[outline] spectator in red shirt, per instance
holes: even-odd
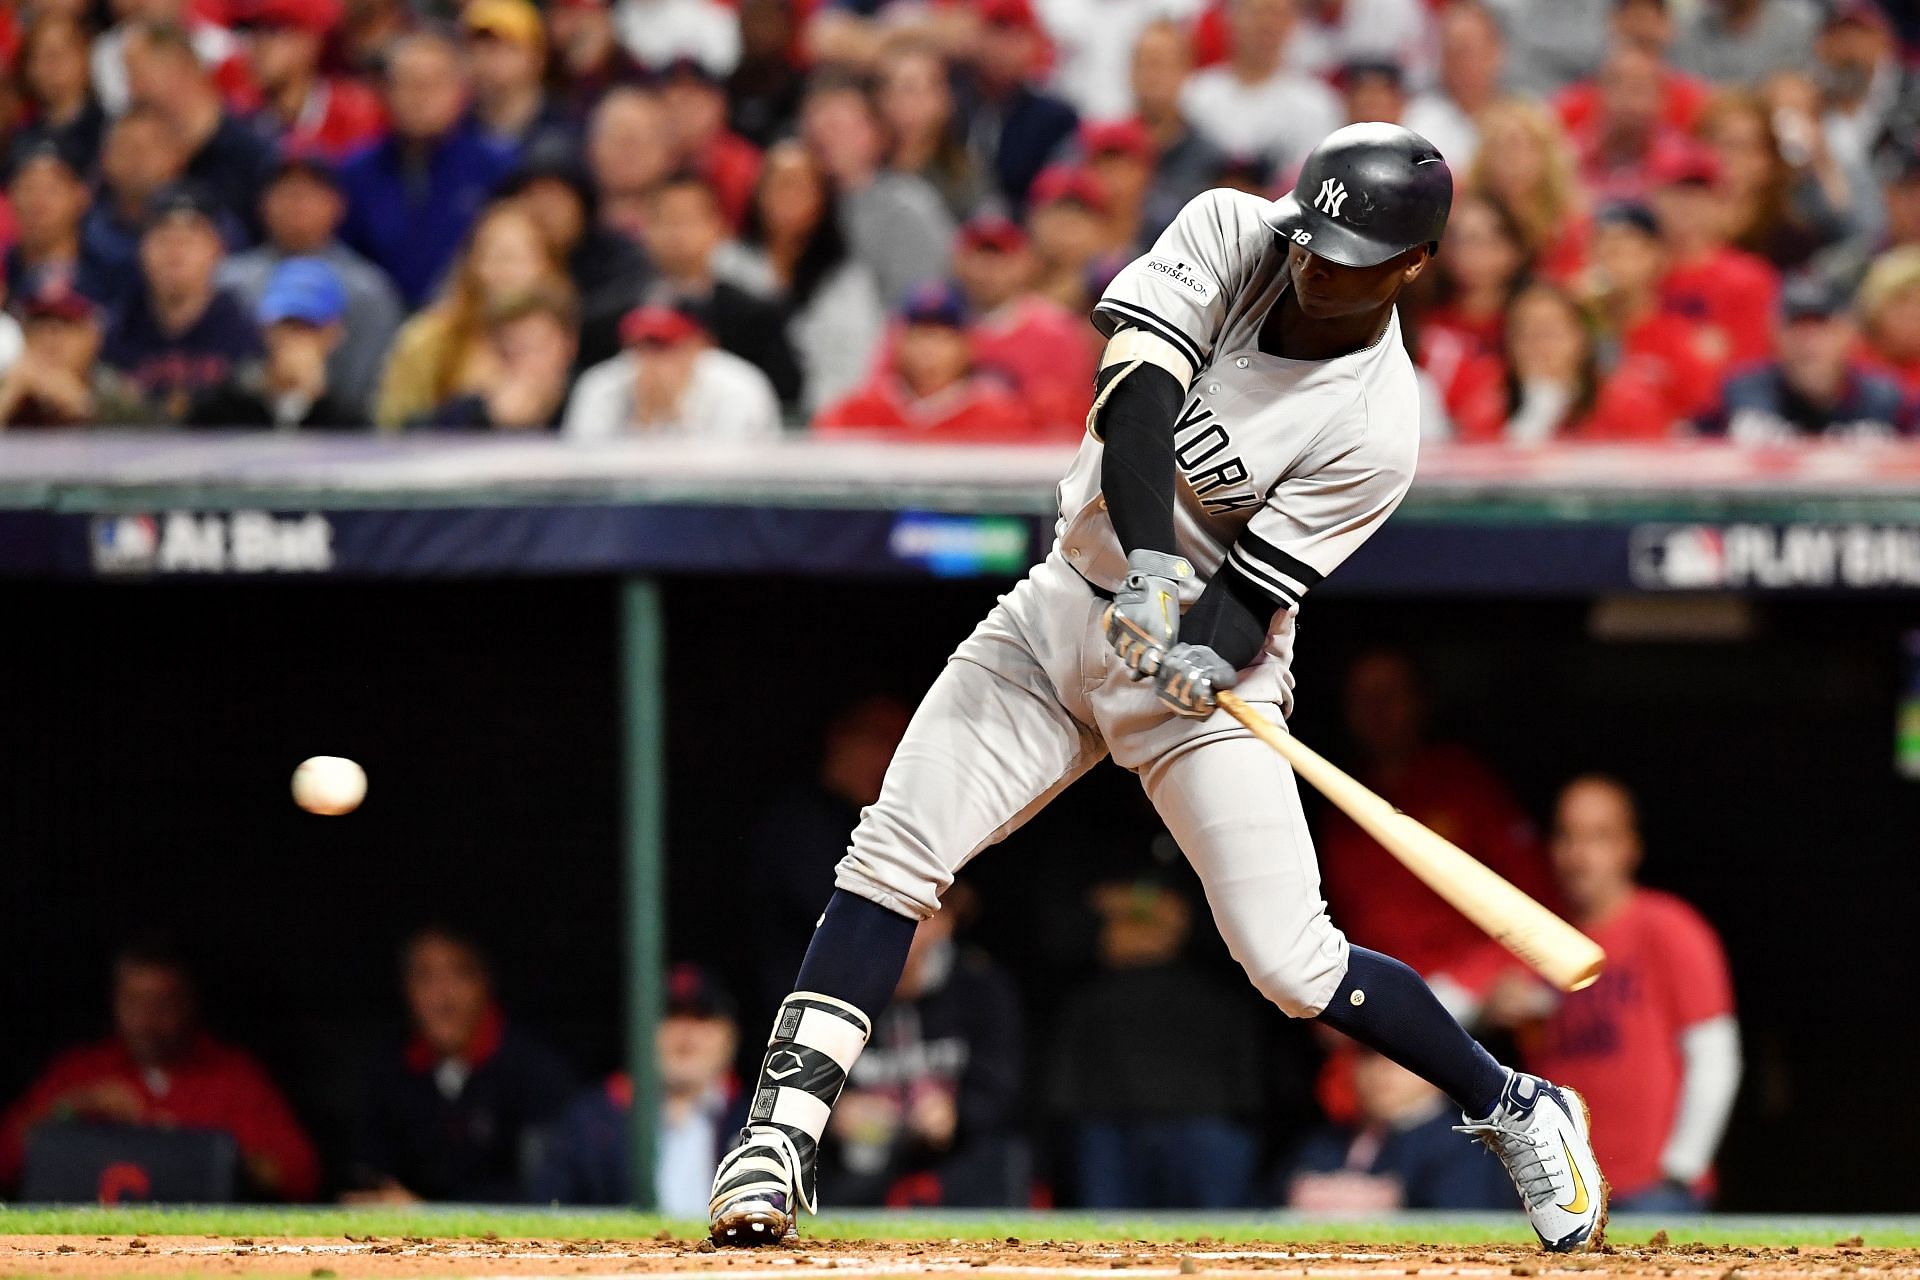
[[[1619,45],[1610,53],[1597,78],[1597,107],[1585,124],[1569,130],[1580,158],[1581,179],[1589,194],[1599,200],[1641,199],[1647,195],[1651,170],[1687,147],[1686,135],[1663,120],[1664,76],[1668,70],[1656,53],[1634,45]]]
[[[168,1128],[200,1128],[223,1131],[234,1137],[254,1191],[278,1200],[311,1201],[319,1189],[319,1168],[314,1149],[265,1071],[248,1053],[215,1039],[201,1026],[192,979],[180,954],[158,940],[143,940],[124,947],[114,959],[111,1038],[62,1053],[0,1120],[0,1186],[15,1182],[21,1173],[27,1131],[43,1124],[79,1120]]]
[[[1743,89],[1723,90],[1706,106],[1696,135],[1716,152],[1721,164],[1720,195],[1732,244],[1765,258],[1782,271],[1800,267],[1822,249],[1855,231],[1856,197],[1828,151],[1815,114],[1808,109],[1808,82],[1782,76],[1773,87],[1780,96],[1773,100]]]
[[[1670,263],[1660,283],[1661,306],[1700,324],[1704,353],[1721,372],[1767,360],[1772,352],[1771,321],[1780,287],[1779,273],[1764,259],[1733,247],[1728,241],[1722,201],[1717,188],[1720,176],[1718,158],[1698,145],[1657,172],[1653,203]]]
[[[235,25],[247,38],[243,47],[263,104],[251,119],[256,129],[285,148],[322,154],[336,161],[375,138],[385,128],[385,113],[377,94],[367,85],[355,79],[325,75],[320,70],[325,44],[341,20],[340,0],[246,0]]]
[[[1643,371],[1630,364],[1601,375],[1593,326],[1575,298],[1561,286],[1537,281],[1517,294],[1508,312],[1504,358],[1482,357],[1467,362],[1459,372],[1450,405],[1456,437],[1466,442],[1536,443],[1556,439],[1612,440],[1666,438],[1674,426],[1658,386],[1647,381]]]
[[[1129,257],[1148,248],[1163,228],[1149,226],[1145,219],[1146,204],[1153,185],[1155,173],[1152,140],[1145,127],[1135,120],[1083,125],[1080,135],[1088,170],[1106,191],[1109,212],[1106,220],[1105,249],[1110,253]]]
[[[1463,190],[1496,202],[1525,233],[1525,244],[1539,274],[1561,283],[1571,279],[1583,266],[1586,234],[1586,204],[1579,186],[1572,148],[1556,117],[1538,104],[1510,98],[1487,107],[1478,118],[1480,141]]]
[[[1860,287],[1857,300],[1864,340],[1856,352],[1860,365],[1898,380],[1911,405],[1920,405],[1920,245],[1908,245],[1888,251],[1874,261]]]
[[[1462,382],[1461,375],[1477,358],[1498,357],[1503,347],[1506,314],[1517,289],[1524,283],[1529,266],[1523,231],[1502,206],[1470,193],[1455,203],[1446,230],[1442,252],[1436,260],[1439,293],[1436,304],[1419,315],[1417,330],[1420,363],[1437,386],[1452,416],[1462,411],[1458,398],[1473,379]]]
[[[1665,59],[1674,36],[1673,23],[1666,0],[1614,0],[1610,27],[1614,45],[1644,50],[1659,60],[1660,105],[1658,115],[1663,126],[1685,133],[1692,129],[1712,91],[1710,84],[1670,65]],[[1597,79],[1586,79],[1569,86],[1554,99],[1554,107],[1567,129],[1577,135],[1591,126],[1601,109],[1602,92]]]
[[[966,224],[958,238],[954,262],[955,276],[973,318],[970,328],[976,365],[1004,376],[1029,408],[1036,424],[1067,439],[1082,431],[1091,398],[1096,356],[1091,327],[1084,317],[1033,291],[1035,264],[1025,236],[1017,225],[998,215],[984,215]]]
[[[716,194],[729,226],[737,231],[741,226],[758,180],[761,158],[759,149],[729,129],[724,81],[697,59],[681,58],[663,73],[661,100],[678,165],[699,174]]]
[[[1547,885],[1547,870],[1531,823],[1490,767],[1466,746],[1432,741],[1428,735],[1427,700],[1413,663],[1402,653],[1382,649],[1359,657],[1349,670],[1345,690],[1345,724],[1358,755],[1354,775],[1403,812],[1450,839],[1527,891],[1541,897]],[[1332,916],[1356,943],[1369,946],[1390,941],[1407,964],[1424,974],[1441,973],[1489,945],[1486,935],[1434,893],[1338,809],[1329,807],[1318,837],[1326,896]]]
[[[1614,345],[1609,372],[1625,372],[1659,389],[1668,422],[1688,420],[1711,402],[1717,386],[1716,365],[1706,352],[1700,324],[1663,307],[1659,286],[1670,261],[1653,214],[1644,204],[1622,203],[1606,207],[1598,217],[1592,246],[1593,278],[1603,336]]]
[[[1112,209],[1105,185],[1087,169],[1058,165],[1045,170],[1032,184],[1028,226],[1040,270],[1037,290],[1078,314],[1086,314],[1100,289],[1094,278],[1098,263],[1107,252],[1107,222]]]
[[[951,285],[931,284],[914,288],[901,312],[902,328],[887,366],[867,387],[826,410],[814,423],[816,433],[858,431],[880,436],[933,443],[1009,443],[1036,439],[1026,407],[997,381],[975,373],[964,300]]]
[[[1574,780],[1560,794],[1552,846],[1553,872],[1573,921],[1607,951],[1608,965],[1594,986],[1560,997],[1516,969],[1494,985],[1482,1012],[1488,1021],[1516,1028],[1527,1071],[1546,1073],[1582,1094],[1592,1110],[1595,1149],[1612,1185],[1615,1211],[1679,1212],[1704,1208],[1712,1187],[1711,1165],[1728,1121],[1741,1074],[1740,1042],[1727,961],[1713,927],[1681,899],[1634,883],[1643,853],[1632,796],[1618,781],[1591,775]]]

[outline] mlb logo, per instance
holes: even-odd
[[[1722,529],[1702,525],[1672,526],[1657,525],[1636,527],[1630,539],[1630,574],[1636,587],[1665,590],[1707,589],[1725,586],[1728,576],[1725,540]]]
[[[91,557],[94,572],[104,574],[145,573],[154,570],[159,550],[159,524],[152,515],[97,516],[92,522]]]

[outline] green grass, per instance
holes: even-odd
[[[508,1239],[646,1239],[664,1230],[679,1240],[698,1239],[704,1224],[631,1212],[460,1207],[365,1208],[182,1207],[178,1208],[0,1207],[0,1234],[63,1235],[138,1235],[464,1237],[494,1235]],[[1365,1221],[1319,1221],[1280,1213],[1204,1216],[1180,1214],[983,1213],[965,1214],[878,1213],[834,1215],[802,1224],[804,1234],[820,1237],[915,1240],[1124,1240],[1315,1243],[1425,1243],[1454,1246],[1530,1240],[1523,1219],[1517,1214],[1472,1217],[1420,1215]],[[1856,1234],[1875,1247],[1920,1247],[1920,1220],[1909,1218],[1770,1218],[1740,1217],[1620,1220],[1608,1234],[1616,1244],[1643,1243],[1657,1229],[1665,1229],[1674,1243],[1697,1240],[1712,1244],[1828,1246]]]

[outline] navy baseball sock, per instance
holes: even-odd
[[[1418,973],[1396,959],[1353,945],[1346,977],[1318,1019],[1440,1088],[1474,1120],[1490,1116],[1502,1097],[1509,1073],[1444,1008]]]
[[[807,950],[795,983],[795,990],[829,996],[848,1003],[872,1018],[888,1007],[903,970],[918,922],[847,891],[837,889],[831,898]]]

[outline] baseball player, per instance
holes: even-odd
[[[863,812],[791,994],[779,1008],[741,1142],[719,1163],[709,1226],[717,1245],[771,1244],[793,1232],[799,1208],[813,1209],[816,1149],[848,1072],[896,986],[918,920],[934,913],[956,872],[1107,755],[1134,773],[1201,880],[1218,929],[1257,988],[1291,1017],[1317,1018],[1434,1083],[1464,1110],[1463,1131],[1486,1142],[1506,1164],[1541,1242],[1552,1251],[1585,1248],[1600,1236],[1607,1198],[1579,1095],[1501,1066],[1457,1024],[1409,967],[1348,942],[1328,918],[1296,783],[1283,761],[1215,705],[1215,691],[1231,687],[1282,725],[1293,701],[1289,662],[1301,599],[1388,518],[1412,481],[1419,435],[1418,398],[1394,303],[1436,252],[1451,202],[1452,176],[1430,142],[1394,124],[1354,124],[1329,135],[1310,155],[1292,193],[1274,201],[1221,189],[1192,200],[1151,250],[1117,275],[1092,316],[1107,339],[1083,445],[1061,487],[1056,545],[958,648],[924,699],[890,765],[879,800]]]

